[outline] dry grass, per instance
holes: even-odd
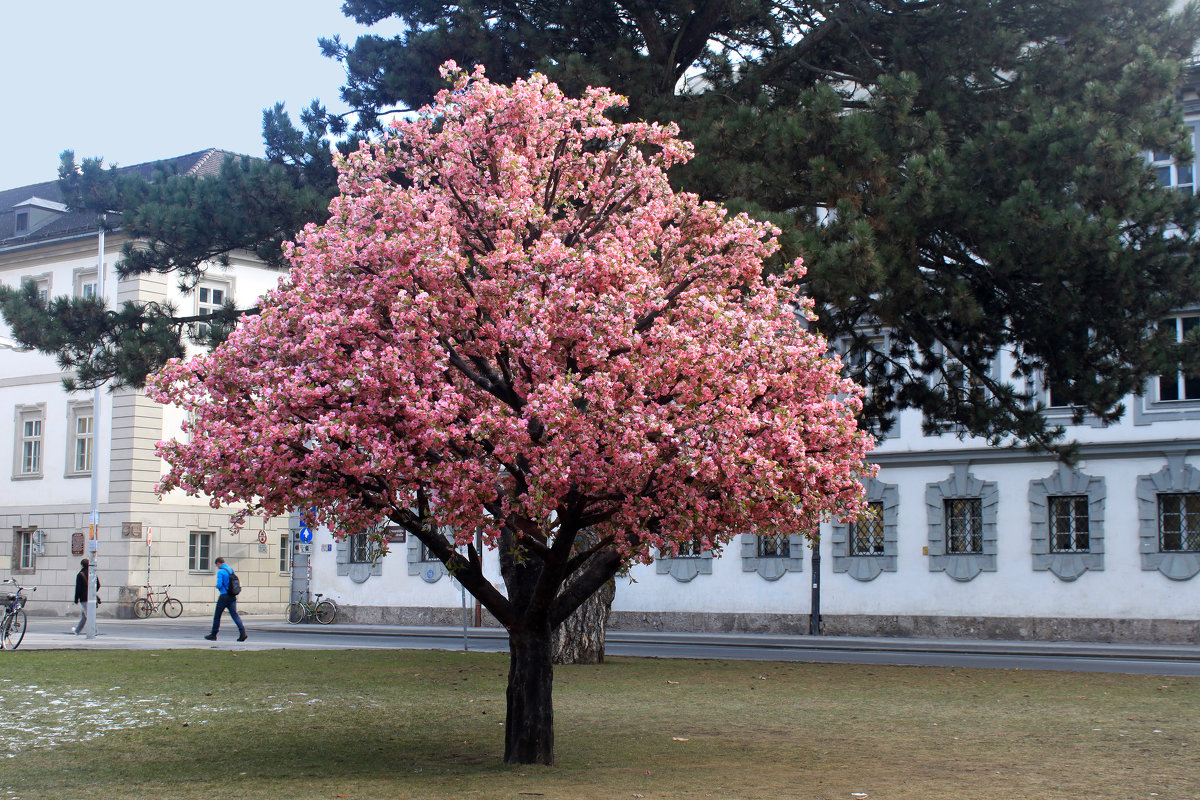
[[[1200,798],[1200,683],[1198,679],[1049,672],[615,658],[605,666],[560,668],[556,675],[557,765],[549,768],[508,768],[500,764],[506,655],[444,652],[181,651],[156,652],[21,652],[4,655],[1,740],[17,756],[1,761],[0,798],[30,800],[62,798],[359,798],[852,798],[969,798],[981,800],[1024,798]]]

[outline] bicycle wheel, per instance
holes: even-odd
[[[306,610],[303,604],[298,601],[294,601],[287,606],[287,621],[293,624],[297,624],[304,620],[306,614]]]
[[[6,620],[0,638],[2,638],[2,645],[4,649],[13,650],[19,646],[25,633],[26,625],[26,616],[23,610],[17,609]]]
[[[134,601],[133,610],[134,614],[137,618],[142,619],[146,618],[152,614],[154,610],[153,604],[146,598],[138,598]]]
[[[317,604],[315,611],[315,617],[320,624],[330,624],[336,619],[337,608],[331,601],[325,600]]]
[[[163,611],[166,616],[172,618],[179,617],[183,610],[183,605],[181,601],[175,598],[169,598],[164,601],[162,607]]]

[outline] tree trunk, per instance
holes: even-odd
[[[552,694],[553,672],[552,654],[553,642],[549,624],[534,630],[524,630],[509,632],[510,666],[508,687],[504,761],[508,764],[553,764],[553,717]]]
[[[606,627],[615,593],[615,581],[610,580],[573,612],[570,617],[555,630],[553,660],[555,664],[603,664],[606,636]]]

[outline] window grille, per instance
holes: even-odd
[[[1073,553],[1090,552],[1090,529],[1088,511],[1088,496],[1070,496],[1052,497],[1048,499],[1050,530],[1050,553]]]
[[[350,563],[373,563],[372,550],[367,532],[366,533],[355,534],[350,537],[349,558]]]
[[[94,417],[89,413],[80,413],[75,419],[73,458],[73,471],[79,473],[90,472],[92,468],[93,443],[94,439],[93,432]]]
[[[19,553],[18,568],[21,570],[34,570],[36,563],[36,552],[34,546],[34,531],[18,531]]]
[[[952,498],[944,501],[946,539],[946,553],[951,554],[983,554],[982,503],[981,498]]]
[[[756,544],[756,556],[762,558],[790,558],[790,537],[786,534],[757,536]],[[681,556],[683,552],[681,547]]]
[[[849,527],[850,556],[861,556],[880,555],[884,553],[883,505],[881,501],[873,501],[868,504],[870,516],[865,519],[852,522]]]
[[[279,565],[278,570],[281,574],[290,572],[290,545],[289,534],[285,533],[280,535],[279,558]]]
[[[1200,493],[1176,493],[1172,494],[1159,494],[1158,499],[1158,509],[1160,548],[1162,552],[1200,552]]]

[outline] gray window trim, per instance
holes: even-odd
[[[710,550],[694,556],[662,556],[661,551],[655,561],[656,575],[668,574],[679,582],[689,582],[699,575],[710,575],[712,571],[713,554]]]
[[[869,478],[863,483],[868,501],[881,502],[883,507],[884,554],[850,555],[850,524],[835,520],[831,525],[831,543],[834,573],[847,573],[854,579],[866,582],[874,579],[884,572],[896,572],[898,563],[898,525],[899,495],[897,485],[884,483],[875,478]]]
[[[997,568],[998,536],[998,486],[996,482],[980,480],[972,475],[966,462],[954,464],[954,471],[947,480],[926,484],[929,571],[944,572],[956,581],[970,581],[982,572],[994,572]],[[980,498],[983,541],[982,553],[952,554],[946,552],[944,503],[947,499]]]
[[[1050,476],[1029,482],[1028,497],[1030,508],[1033,570],[1038,571],[1049,571],[1064,581],[1073,581],[1089,570],[1104,571],[1104,524],[1106,483],[1103,477],[1092,476],[1060,464]],[[1086,496],[1088,500],[1088,533],[1089,551],[1085,553],[1051,553],[1050,542],[1049,498],[1059,496]]]
[[[1186,452],[1166,453],[1167,465],[1156,473],[1138,476],[1136,494],[1138,502],[1139,532],[1139,546],[1143,571],[1158,570],[1169,579],[1181,581],[1190,579],[1200,572],[1200,552],[1162,552],[1160,548],[1158,510],[1158,494],[1163,493],[1200,492],[1200,471],[1185,463]]]
[[[351,562],[351,537],[347,536],[336,542],[335,548],[336,574],[342,577],[349,577],[354,583],[365,583],[369,578],[382,576],[382,558],[378,558],[371,562]]]
[[[776,581],[788,572],[802,573],[805,548],[805,537],[799,534],[788,534],[789,553],[794,554],[787,557],[764,557],[758,555],[758,535],[742,533],[740,537],[740,541],[743,572],[755,572],[766,581]]]
[[[422,560],[423,551],[422,542],[415,536],[408,536],[407,541],[407,571],[410,576],[418,576],[427,583],[433,584],[449,573],[446,567],[440,560]],[[445,527],[439,529],[443,536],[451,537],[452,533],[451,529]]]
[[[46,403],[16,405],[15,410],[14,437],[14,456],[12,476],[13,480],[34,480],[44,478],[47,453],[46,441],[47,423]],[[24,424],[28,420],[36,420],[40,422],[40,433],[36,440],[39,444],[37,469],[30,472],[22,472],[23,462]]]

